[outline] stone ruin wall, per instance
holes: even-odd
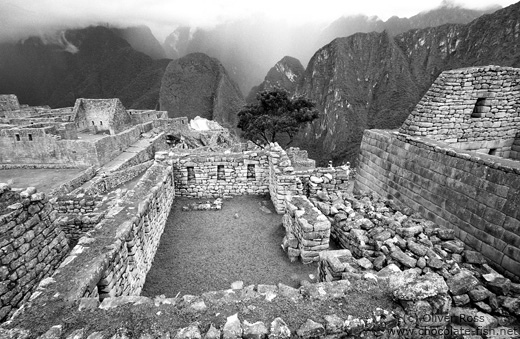
[[[487,66],[453,70],[443,72],[436,80],[406,120],[400,130],[404,134],[427,137],[436,140],[443,141],[463,150],[475,150],[508,158],[511,154],[512,146],[520,129],[520,69],[507,67]]]
[[[172,162],[175,181],[175,185],[176,195],[194,198],[212,198],[237,195],[250,194],[264,194],[268,192],[269,186],[268,155],[264,152],[260,151],[258,152],[230,153],[205,153],[193,155],[176,155],[171,158]],[[254,177],[248,177],[248,166],[254,166]],[[220,168],[222,172],[219,173]]]
[[[303,188],[301,182],[294,174],[294,169],[286,152],[277,144],[272,144],[264,150],[229,153],[205,153],[160,155],[160,159],[170,159],[174,172],[176,195],[194,198],[212,198],[248,194],[265,194],[269,193],[277,213],[281,214],[285,213],[285,200],[286,196],[302,194]],[[248,178],[248,165],[254,165],[255,174],[254,178]],[[219,180],[218,172],[218,166],[223,166],[224,174]],[[188,176],[188,167],[194,178],[190,173],[190,180]]]
[[[67,194],[55,197],[50,200],[54,209],[58,211],[57,217],[55,222],[65,233],[71,247],[86,233],[91,230],[103,219],[105,212],[97,210],[102,201],[102,197],[97,195],[73,194]]]
[[[102,173],[101,175],[94,178],[88,182],[74,193],[92,195],[105,193],[131,180],[146,171],[153,164],[154,160],[148,160],[133,166],[126,166],[122,169],[108,173]]]
[[[331,229],[331,223],[305,196],[295,196],[286,198],[285,205],[285,213],[283,217],[283,223],[286,233],[282,246],[292,261],[298,258],[301,258],[302,263],[306,264],[320,260],[320,252],[328,249]]]
[[[0,116],[4,116],[5,112],[15,111],[20,109],[20,107],[17,96],[13,94],[9,94],[11,95],[0,95]]]
[[[100,300],[109,297],[132,295],[139,295],[144,284],[147,274],[150,269],[171,208],[174,197],[174,185],[172,177],[171,168],[154,164],[128,197],[131,202],[128,206],[137,205],[137,211],[130,210],[124,222],[120,227],[117,219],[106,218],[101,224],[101,228],[109,228],[114,229],[119,226],[121,230],[115,234],[114,241],[111,246],[111,258],[107,266],[103,271],[101,278],[97,283],[97,292]],[[88,295],[91,296],[95,291],[90,291]]]
[[[447,144],[387,131],[377,130],[366,130],[363,137],[360,155],[360,162],[355,184],[356,189],[369,190],[391,199],[418,212],[425,218],[441,226],[454,229],[455,235],[467,245],[484,255],[494,267],[509,276],[519,276],[520,266],[520,169],[518,163],[509,161],[508,166],[500,164],[501,158],[457,149]]]
[[[517,133],[517,134],[511,147],[510,156],[508,157],[514,160],[520,160],[520,133]]]
[[[0,271],[0,322],[7,319],[18,307],[29,299],[40,281],[53,273],[68,251],[68,243],[65,232],[54,222],[59,212],[54,205],[49,202],[45,194],[37,192],[34,188],[29,188],[23,191],[11,190],[6,184],[0,184],[0,252],[1,256]]]
[[[0,130],[0,161],[4,167],[30,165],[36,168],[52,168],[58,166],[65,168],[79,168],[88,167],[93,165],[100,166],[110,161],[127,149],[131,145],[139,140],[141,134],[150,131],[155,125],[151,122],[133,127],[118,134],[104,137],[94,141],[84,140],[58,140],[55,136],[47,134],[41,129],[18,129]],[[166,147],[164,141],[160,136],[153,140],[153,145],[144,150],[134,164],[128,164],[129,166],[153,159],[155,151]],[[19,142],[16,137],[17,133],[21,137]],[[30,133],[32,140],[28,140]]]
[[[295,174],[302,183],[303,195],[310,198],[316,197],[319,191],[335,192],[334,191],[340,192],[348,190],[351,172],[349,167],[325,167],[323,168],[315,168],[302,171],[296,171]]]
[[[35,296],[26,306],[30,308],[32,304],[41,306],[49,298],[58,298],[71,301],[86,297],[102,300],[108,297],[139,295],[145,281],[146,275],[150,268],[174,198],[173,178],[170,167],[157,163],[150,167],[134,188],[128,191],[124,197],[104,211],[102,219],[94,228],[84,231],[77,244],[65,258],[59,269],[50,277],[41,281]],[[76,197],[73,206],[82,204]],[[69,202],[60,206],[70,206]]]

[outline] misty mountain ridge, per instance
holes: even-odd
[[[69,30],[52,36],[48,34],[40,37],[32,37],[16,43],[0,43],[0,93],[12,93],[17,95],[21,102],[32,105],[49,105],[53,107],[64,107],[73,105],[77,97],[98,98],[119,97],[126,107],[141,108],[155,108],[158,102],[160,82],[169,60],[154,60],[150,57],[133,49],[131,45],[110,28],[99,26],[73,30]]]
[[[501,6],[496,5],[481,9],[473,9],[465,8],[452,1],[448,1],[444,0],[437,8],[419,13],[409,18],[401,18],[397,16],[392,16],[388,20],[384,21],[375,16],[359,15],[342,17],[332,23],[324,29],[319,38],[322,46],[337,37],[345,37],[357,33],[380,32],[386,31],[392,35],[397,35],[412,29],[416,29],[440,26],[446,24],[465,24],[485,14],[490,14],[502,8]]]
[[[361,15],[342,17],[325,27],[317,24],[311,24],[292,27],[277,21],[264,21],[264,18],[252,18],[248,20],[239,20],[219,25],[211,29],[183,27],[177,29],[165,39],[163,46],[168,57],[174,59],[193,52],[201,52],[219,59],[240,87],[242,92],[246,94],[250,92],[251,88],[261,83],[265,75],[273,65],[284,56],[289,55],[298,59],[306,65],[314,53],[320,48],[338,37],[346,37],[359,32],[381,32],[385,30],[395,35],[411,29],[442,25],[448,23],[456,23],[465,24],[484,14],[490,13],[502,7],[496,6],[480,10],[469,9],[456,5],[452,2],[444,1],[439,7],[416,15],[409,18],[392,17],[385,22],[376,17]]]

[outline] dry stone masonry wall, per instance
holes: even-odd
[[[104,211],[99,211],[98,208],[102,200],[102,196],[94,195],[76,194],[78,195],[62,195],[51,199],[51,203],[53,203],[54,207],[58,212],[56,222],[65,233],[71,245],[76,243],[79,238],[92,229],[101,221],[105,213]]]
[[[294,173],[294,169],[286,152],[277,144],[270,144],[265,150],[219,153],[209,152],[177,153],[157,152],[156,160],[162,161],[167,159],[173,165],[176,195],[194,198],[206,198],[229,197],[234,195],[253,194],[269,194],[277,212],[282,215],[285,211],[285,197],[302,194],[303,188],[301,181]]]
[[[212,198],[248,194],[265,194],[269,191],[268,158],[266,153],[262,151],[248,151],[241,153],[206,153],[190,155],[173,155],[171,159],[174,172],[176,195],[194,198]]]
[[[46,195],[32,187],[23,190],[12,190],[7,184],[0,184],[0,252],[1,256],[0,271],[0,322],[6,320],[20,305],[28,300],[41,280],[51,275],[68,252],[68,241],[64,232],[55,222],[58,211],[47,199]]]
[[[510,158],[511,147],[517,134],[520,130],[520,73],[520,69],[507,67],[488,66],[453,70],[443,72],[436,80],[406,120],[400,130],[404,134],[422,136],[452,144],[457,148],[475,150]]]
[[[276,143],[274,144],[270,144],[268,149],[269,159],[269,193],[274,206],[278,214],[281,214],[285,213],[285,199],[291,196],[302,194],[303,187],[301,182],[294,174],[294,168],[287,153]]]
[[[329,220],[304,196],[295,196],[286,198],[286,212],[283,217],[283,224],[286,234],[283,240],[282,246],[287,253],[292,262],[300,256],[302,263],[307,264],[319,260],[319,252],[329,249],[329,243],[331,224]]]
[[[365,131],[361,147],[360,162],[356,180],[356,188],[376,192],[382,196],[392,198],[395,202],[419,212],[424,217],[441,226],[453,229],[456,237],[475,250],[481,253],[499,270],[512,277],[520,275],[520,177],[520,167],[518,162],[477,153],[457,150],[446,144],[380,130]]]
[[[303,190],[303,194],[308,197],[316,197],[319,191],[338,192],[347,191],[351,172],[349,166],[340,167],[316,168],[303,171],[296,171],[295,175],[299,178],[302,183]]]
[[[41,281],[31,300],[24,306],[39,305],[55,299],[74,301],[84,297],[101,299],[126,295],[139,295],[147,273],[150,268],[174,198],[173,178],[171,167],[155,162],[147,171],[132,190],[128,190],[121,200],[111,196],[103,203],[107,204],[103,219],[91,230],[85,233],[52,276]]]

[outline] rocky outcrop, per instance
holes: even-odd
[[[291,94],[295,92],[298,84],[306,70],[298,59],[289,56],[285,56],[272,67],[267,74],[263,82],[259,85],[252,88],[246,100],[249,103],[256,100],[256,94],[265,90],[269,90],[275,87],[279,87],[286,90]]]
[[[193,53],[169,63],[162,80],[160,94],[160,104],[161,110],[168,111],[169,118],[185,116],[192,119],[198,116],[219,122],[222,126],[232,128],[236,126],[238,112],[244,103],[242,94],[219,61],[202,53]]]
[[[296,144],[309,151],[309,156],[322,164],[330,160],[340,161],[346,158],[352,158],[357,154],[363,130],[381,125],[392,129],[400,125],[420,96],[405,55],[390,35],[385,33],[371,33],[369,34],[357,34],[350,37],[337,39],[318,51],[310,61],[297,94],[302,95],[316,102],[318,108],[325,113],[304,130],[296,140]]]

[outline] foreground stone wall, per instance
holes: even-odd
[[[174,196],[173,178],[171,168],[165,164],[155,163],[150,167],[132,190],[128,190],[123,197],[111,191],[104,202],[104,217],[94,228],[83,235],[55,273],[50,277],[41,281],[37,291],[25,306],[30,308],[33,303],[40,306],[56,299],[72,301],[85,297],[102,299],[108,297],[139,294],[143,285],[147,273],[151,266]]]
[[[139,295],[143,286],[148,272],[151,266],[170,211],[174,196],[174,185],[170,169],[160,165],[152,167],[138,184],[130,195],[138,206],[138,211],[131,213],[132,219],[126,222],[125,236],[113,243],[114,254],[97,285],[100,301],[105,298],[126,295]],[[102,227],[113,227],[117,219],[107,219]],[[140,197],[144,200],[134,200]]]
[[[369,190],[392,199],[399,204],[407,206],[438,225],[453,229],[456,237],[486,257],[494,267],[510,277],[520,276],[520,178],[520,167],[518,162],[487,155],[455,149],[446,144],[408,136],[394,132],[378,130],[366,130],[364,135],[361,147],[360,162],[355,184],[356,189]]]
[[[294,173],[294,168],[288,155],[276,142],[267,148],[269,156],[269,193],[274,206],[278,214],[285,214],[285,202],[286,198],[296,195],[301,195],[303,191],[303,186],[300,180]]]
[[[282,339],[299,338],[353,338],[396,337],[402,328],[402,313],[388,311],[398,306],[387,299],[381,303],[364,304],[362,309],[345,306],[345,300],[359,299],[356,295],[360,289],[371,295],[384,296],[384,287],[364,281],[354,282],[339,281],[309,284],[298,289],[283,284],[238,286],[233,289],[206,292],[198,296],[169,297],[159,296],[152,298],[141,296],[127,296],[104,299],[100,304],[98,299],[86,298],[67,304],[55,300],[53,305],[36,305],[29,307],[9,324],[0,327],[0,337],[9,339],[58,338],[185,338],[225,338],[229,339],[274,338]],[[67,307],[67,312],[49,312],[52,307]],[[35,316],[42,320],[35,324],[23,321]],[[262,308],[277,310],[264,312]],[[74,323],[69,319],[82,319]]]
[[[0,271],[0,322],[6,320],[18,307],[29,299],[37,285],[42,279],[51,275],[68,252],[68,241],[64,232],[55,222],[57,211],[47,199],[44,193],[38,193],[35,188],[28,188],[22,191],[13,190],[5,184],[0,184],[0,252],[1,256]]]
[[[283,225],[286,231],[286,234],[283,240],[282,246],[287,252],[291,260],[301,257],[302,262],[306,264],[317,261],[319,261],[319,252],[329,249],[329,242],[331,227],[330,221],[304,196],[293,196],[286,199],[286,212],[283,218]]]

